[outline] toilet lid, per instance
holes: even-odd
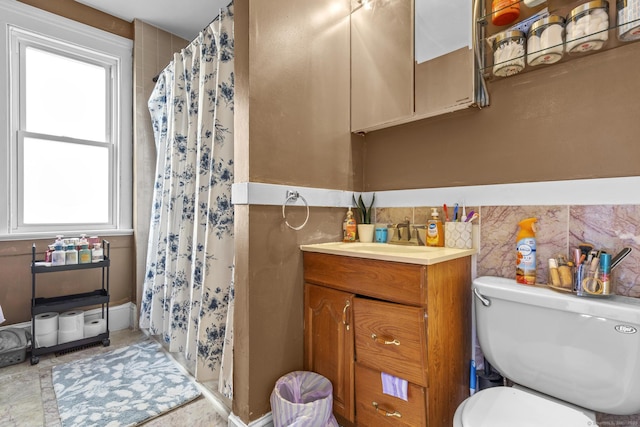
[[[496,387],[486,389],[477,393],[467,400],[462,412],[461,417],[463,427],[562,427],[589,427],[594,425],[592,420],[583,412],[555,401],[541,397],[513,387]]]

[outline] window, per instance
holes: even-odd
[[[83,233],[107,234],[111,231],[130,231],[132,220],[131,97],[131,41],[68,20],[24,5],[0,4],[0,12],[8,14],[9,18],[2,29],[8,40],[1,49],[6,49],[8,76],[2,76],[9,93],[7,99],[7,143],[0,150],[6,152],[7,166],[5,176],[0,177],[0,194],[8,201],[0,219],[0,237],[19,238],[23,236]]]

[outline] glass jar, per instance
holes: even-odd
[[[618,39],[622,41],[631,41],[640,39],[640,0],[617,0],[617,15]]]
[[[555,15],[550,16],[537,20],[532,24],[528,34],[527,45],[527,64],[533,66],[541,64],[551,64],[557,62],[562,58],[564,51],[564,42],[563,35],[565,19],[563,17]]]
[[[519,0],[492,0],[492,23],[497,26],[504,26],[512,23],[520,16],[520,7]]]
[[[517,30],[512,30],[499,33],[493,41],[493,75],[500,77],[504,77],[513,75],[518,73],[525,67],[525,36],[524,32]]]
[[[575,53],[584,52],[601,49],[606,43],[608,39],[609,18],[608,9],[608,2],[605,0],[595,0],[583,4],[573,9],[567,17],[566,32],[566,50],[570,53]]]

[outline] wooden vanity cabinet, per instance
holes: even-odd
[[[427,266],[311,252],[304,252],[305,308],[305,369],[317,372],[330,379],[334,388],[334,412],[340,421],[362,426],[417,426],[436,427],[451,426],[456,407],[469,395],[469,378],[471,307],[471,257],[467,256]],[[382,393],[381,372],[408,380],[408,401]]]

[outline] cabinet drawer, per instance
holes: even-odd
[[[356,362],[355,374],[356,390],[356,420],[358,426],[409,426],[413,427],[426,426],[426,389],[409,382],[407,395],[408,401],[382,393],[381,371],[370,369]]]
[[[359,363],[378,370],[407,380],[413,383],[427,387],[427,343],[425,310],[418,307],[413,307],[361,298],[354,298],[354,324],[356,355],[356,359]]]
[[[412,305],[426,306],[427,300],[426,271],[427,267],[423,265],[407,264],[343,256],[331,255],[320,253],[304,252],[304,275],[305,281],[379,299]],[[439,265],[428,266],[430,270],[438,271]]]

